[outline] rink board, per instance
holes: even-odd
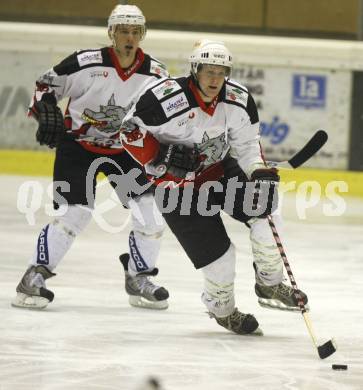
[[[324,195],[327,184],[333,181],[343,181],[347,183],[348,187],[348,192],[341,192],[341,196],[348,196],[363,197],[363,172],[343,171],[334,170],[308,169],[301,168],[297,170],[280,170],[281,181],[286,182],[296,182],[295,189],[290,190],[295,191],[302,182],[313,181],[319,183],[322,189],[322,195]],[[15,150],[0,150],[0,173],[5,174],[9,174],[33,176],[52,176],[53,171],[54,153],[46,151],[31,151],[27,150],[23,151]]]
[[[233,55],[233,78],[248,87],[255,99],[258,107],[261,125],[261,142],[268,160],[284,160],[292,156],[320,127],[329,133],[329,143],[307,163],[308,167],[340,170],[351,169],[360,169],[360,153],[355,152],[357,162],[350,163],[349,157],[355,145],[348,142],[355,123],[351,119],[353,103],[352,98],[352,75],[363,68],[363,46],[362,42],[251,36],[243,35],[177,31],[148,30],[147,38],[141,45],[143,49],[164,62],[173,76],[189,73],[188,58],[195,42],[203,38],[225,41]],[[73,26],[0,22],[0,50],[2,58],[3,70],[0,75],[0,132],[7,135],[0,140],[0,149],[26,149],[41,150],[34,138],[36,123],[25,116],[33,91],[35,81],[41,74],[75,50],[101,47],[109,44],[106,28],[97,27]],[[361,118],[359,106],[354,117]],[[66,102],[61,101],[60,105],[63,109]]]

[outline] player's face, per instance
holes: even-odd
[[[130,25],[117,25],[115,31],[114,36],[116,47],[118,54],[122,57],[134,57],[137,50],[139,46],[139,43],[141,39],[142,31],[140,26]]]
[[[197,78],[201,89],[203,93],[202,99],[207,102],[212,100],[220,91],[223,85],[228,72],[227,68],[223,66],[215,65],[209,65],[205,64],[197,73]]]

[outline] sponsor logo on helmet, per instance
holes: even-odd
[[[225,59],[226,57],[226,55],[222,54],[213,53],[213,56],[216,58],[220,58]]]

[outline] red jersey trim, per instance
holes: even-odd
[[[264,155],[261,143],[259,142],[260,151],[260,155],[266,167],[267,167],[267,163]]]
[[[160,145],[156,138],[150,133],[148,131],[144,137],[138,128],[137,128],[128,134],[126,134],[127,140],[122,139],[122,144],[125,149],[139,164],[144,165],[152,161],[156,157],[160,149]],[[138,146],[138,142],[142,143]]]
[[[64,123],[65,127],[67,130],[71,130],[72,128],[72,117],[70,116],[69,107],[71,100],[71,98],[69,98],[65,111],[64,116]]]
[[[137,49],[136,56],[134,63],[128,69],[124,70],[120,65],[117,56],[114,51],[115,50],[111,47],[109,48],[109,52],[111,59],[111,60],[118,74],[123,81],[125,81],[128,79],[140,68],[144,61],[145,56],[143,52],[140,48]]]
[[[194,96],[200,108],[209,115],[213,116],[214,113],[217,106],[219,94],[215,96],[208,106],[207,105],[202,99],[200,95],[200,93],[198,89],[192,81],[193,80],[190,80],[188,85]]]
[[[187,180],[182,178],[178,178],[168,173],[160,178],[155,178],[148,174],[149,179],[154,179],[155,185],[163,185],[168,188],[179,187],[185,187],[194,183],[194,188],[199,189],[204,183],[212,181],[217,181],[221,179],[224,174],[224,170],[223,166],[221,162],[217,162],[207,168],[198,175],[196,176],[194,180]]]

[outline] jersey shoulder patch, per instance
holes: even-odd
[[[158,85],[151,89],[152,92],[159,101],[163,99],[177,91],[181,90],[181,86],[178,84],[176,80],[170,79],[166,79],[166,80],[158,84]]]
[[[64,59],[57,65],[53,68],[57,75],[70,75],[86,68],[96,66],[112,66],[109,58],[107,57],[108,49],[107,47],[99,49],[95,49],[79,50],[73,53],[69,56]]]
[[[166,116],[168,118],[175,115],[176,114],[189,108],[190,106],[187,98],[184,92],[181,92],[162,102],[161,105]]]
[[[92,50],[88,51],[84,51],[77,53],[77,62],[78,60],[79,67],[81,67],[92,64],[102,64],[103,60],[103,58],[101,50]]]
[[[165,65],[155,59],[151,57],[150,58],[150,73],[159,77],[169,77],[169,75]]]
[[[245,108],[247,107],[248,98],[249,94],[247,88],[236,82],[232,82],[228,80],[226,83],[226,92],[225,99],[227,103],[229,103],[239,105]]]

